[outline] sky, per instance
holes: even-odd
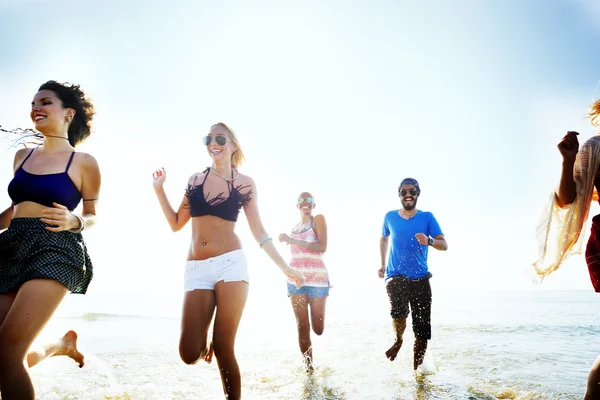
[[[594,0],[400,1],[181,1],[177,2],[0,0],[0,124],[5,128],[30,127],[29,105],[40,84],[51,79],[80,84],[96,106],[93,135],[78,149],[95,155],[103,178],[97,225],[84,233],[96,271],[90,291],[95,294],[157,293],[165,297],[182,295],[182,271],[190,238],[190,225],[177,233],[171,233],[152,190],[151,173],[161,166],[167,170],[166,192],[175,208],[181,200],[188,177],[211,164],[201,140],[212,124],[222,120],[235,130],[247,159],[241,170],[256,180],[261,217],[271,237],[290,230],[300,218],[294,204],[299,193],[310,190],[329,227],[329,245],[325,258],[334,288],[340,295],[384,293],[382,282],[377,279],[381,226],[386,212],[400,207],[396,189],[404,176],[418,178],[422,191],[417,208],[434,213],[450,245],[447,252],[430,251],[429,262],[435,290],[592,290],[583,256],[574,256],[541,284],[532,283],[531,264],[537,257],[535,227],[542,210],[559,177],[561,158],[555,146],[567,130],[579,130],[582,141],[596,133],[584,117],[590,104],[600,96],[600,8]],[[236,227],[249,259],[252,284],[259,296],[285,296],[283,275],[254,242],[243,214]],[[11,179],[14,151],[9,140],[0,140],[0,183],[6,187]],[[6,190],[1,190],[0,204],[10,204]],[[283,256],[289,260],[289,248],[276,244]]]

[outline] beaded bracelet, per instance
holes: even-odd
[[[261,249],[265,243],[269,240],[273,240],[272,239],[271,237],[267,237],[265,238],[261,241],[259,245],[260,247]]]

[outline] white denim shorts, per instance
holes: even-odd
[[[218,256],[202,260],[188,260],[185,265],[184,282],[184,289],[186,292],[198,289],[214,290],[215,284],[220,281],[228,282],[239,281],[244,281],[249,283],[249,277],[246,259],[242,250],[238,249]]]

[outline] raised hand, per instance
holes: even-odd
[[[164,168],[161,168],[152,173],[153,179],[153,185],[155,188],[160,187],[163,185],[166,180],[166,172]]]
[[[577,138],[578,132],[572,131],[568,131],[566,135],[562,139],[557,146],[564,160],[574,161],[578,152],[579,148],[579,143]]]

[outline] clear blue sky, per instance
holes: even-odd
[[[515,1],[444,1],[282,2],[186,1],[176,2],[108,1],[99,2],[3,0],[0,4],[0,125],[29,127],[29,104],[39,84],[50,79],[80,83],[96,104],[95,134],[80,148],[97,156],[103,175],[98,226],[86,234],[96,269],[94,292],[138,290],[181,290],[181,274],[191,231],[170,233],[151,188],[151,171],[164,165],[168,173],[166,188],[173,205],[180,203],[187,177],[210,164],[201,140],[213,123],[223,120],[237,132],[248,161],[242,169],[257,180],[262,218],[272,236],[289,231],[298,219],[294,204],[298,193],[311,190],[330,227],[330,245],[326,257],[334,283],[342,292],[361,287],[366,291],[383,289],[375,276],[379,261],[378,243],[384,212],[399,207],[396,189],[403,176],[419,179],[423,191],[417,207],[434,212],[448,240],[450,251],[429,256],[437,288],[591,289],[583,257],[577,255],[541,286],[533,286],[525,273],[536,257],[535,224],[561,169],[556,145],[566,130],[579,130],[585,139],[595,133],[583,117],[592,101],[600,96],[600,9],[593,0]],[[244,218],[239,218],[238,231],[246,245],[253,280],[283,286],[281,275],[252,240]],[[0,182],[5,188],[11,178],[14,151],[6,140],[0,151]],[[1,190],[0,204],[10,204],[6,190]],[[289,249],[278,247],[287,258]]]

